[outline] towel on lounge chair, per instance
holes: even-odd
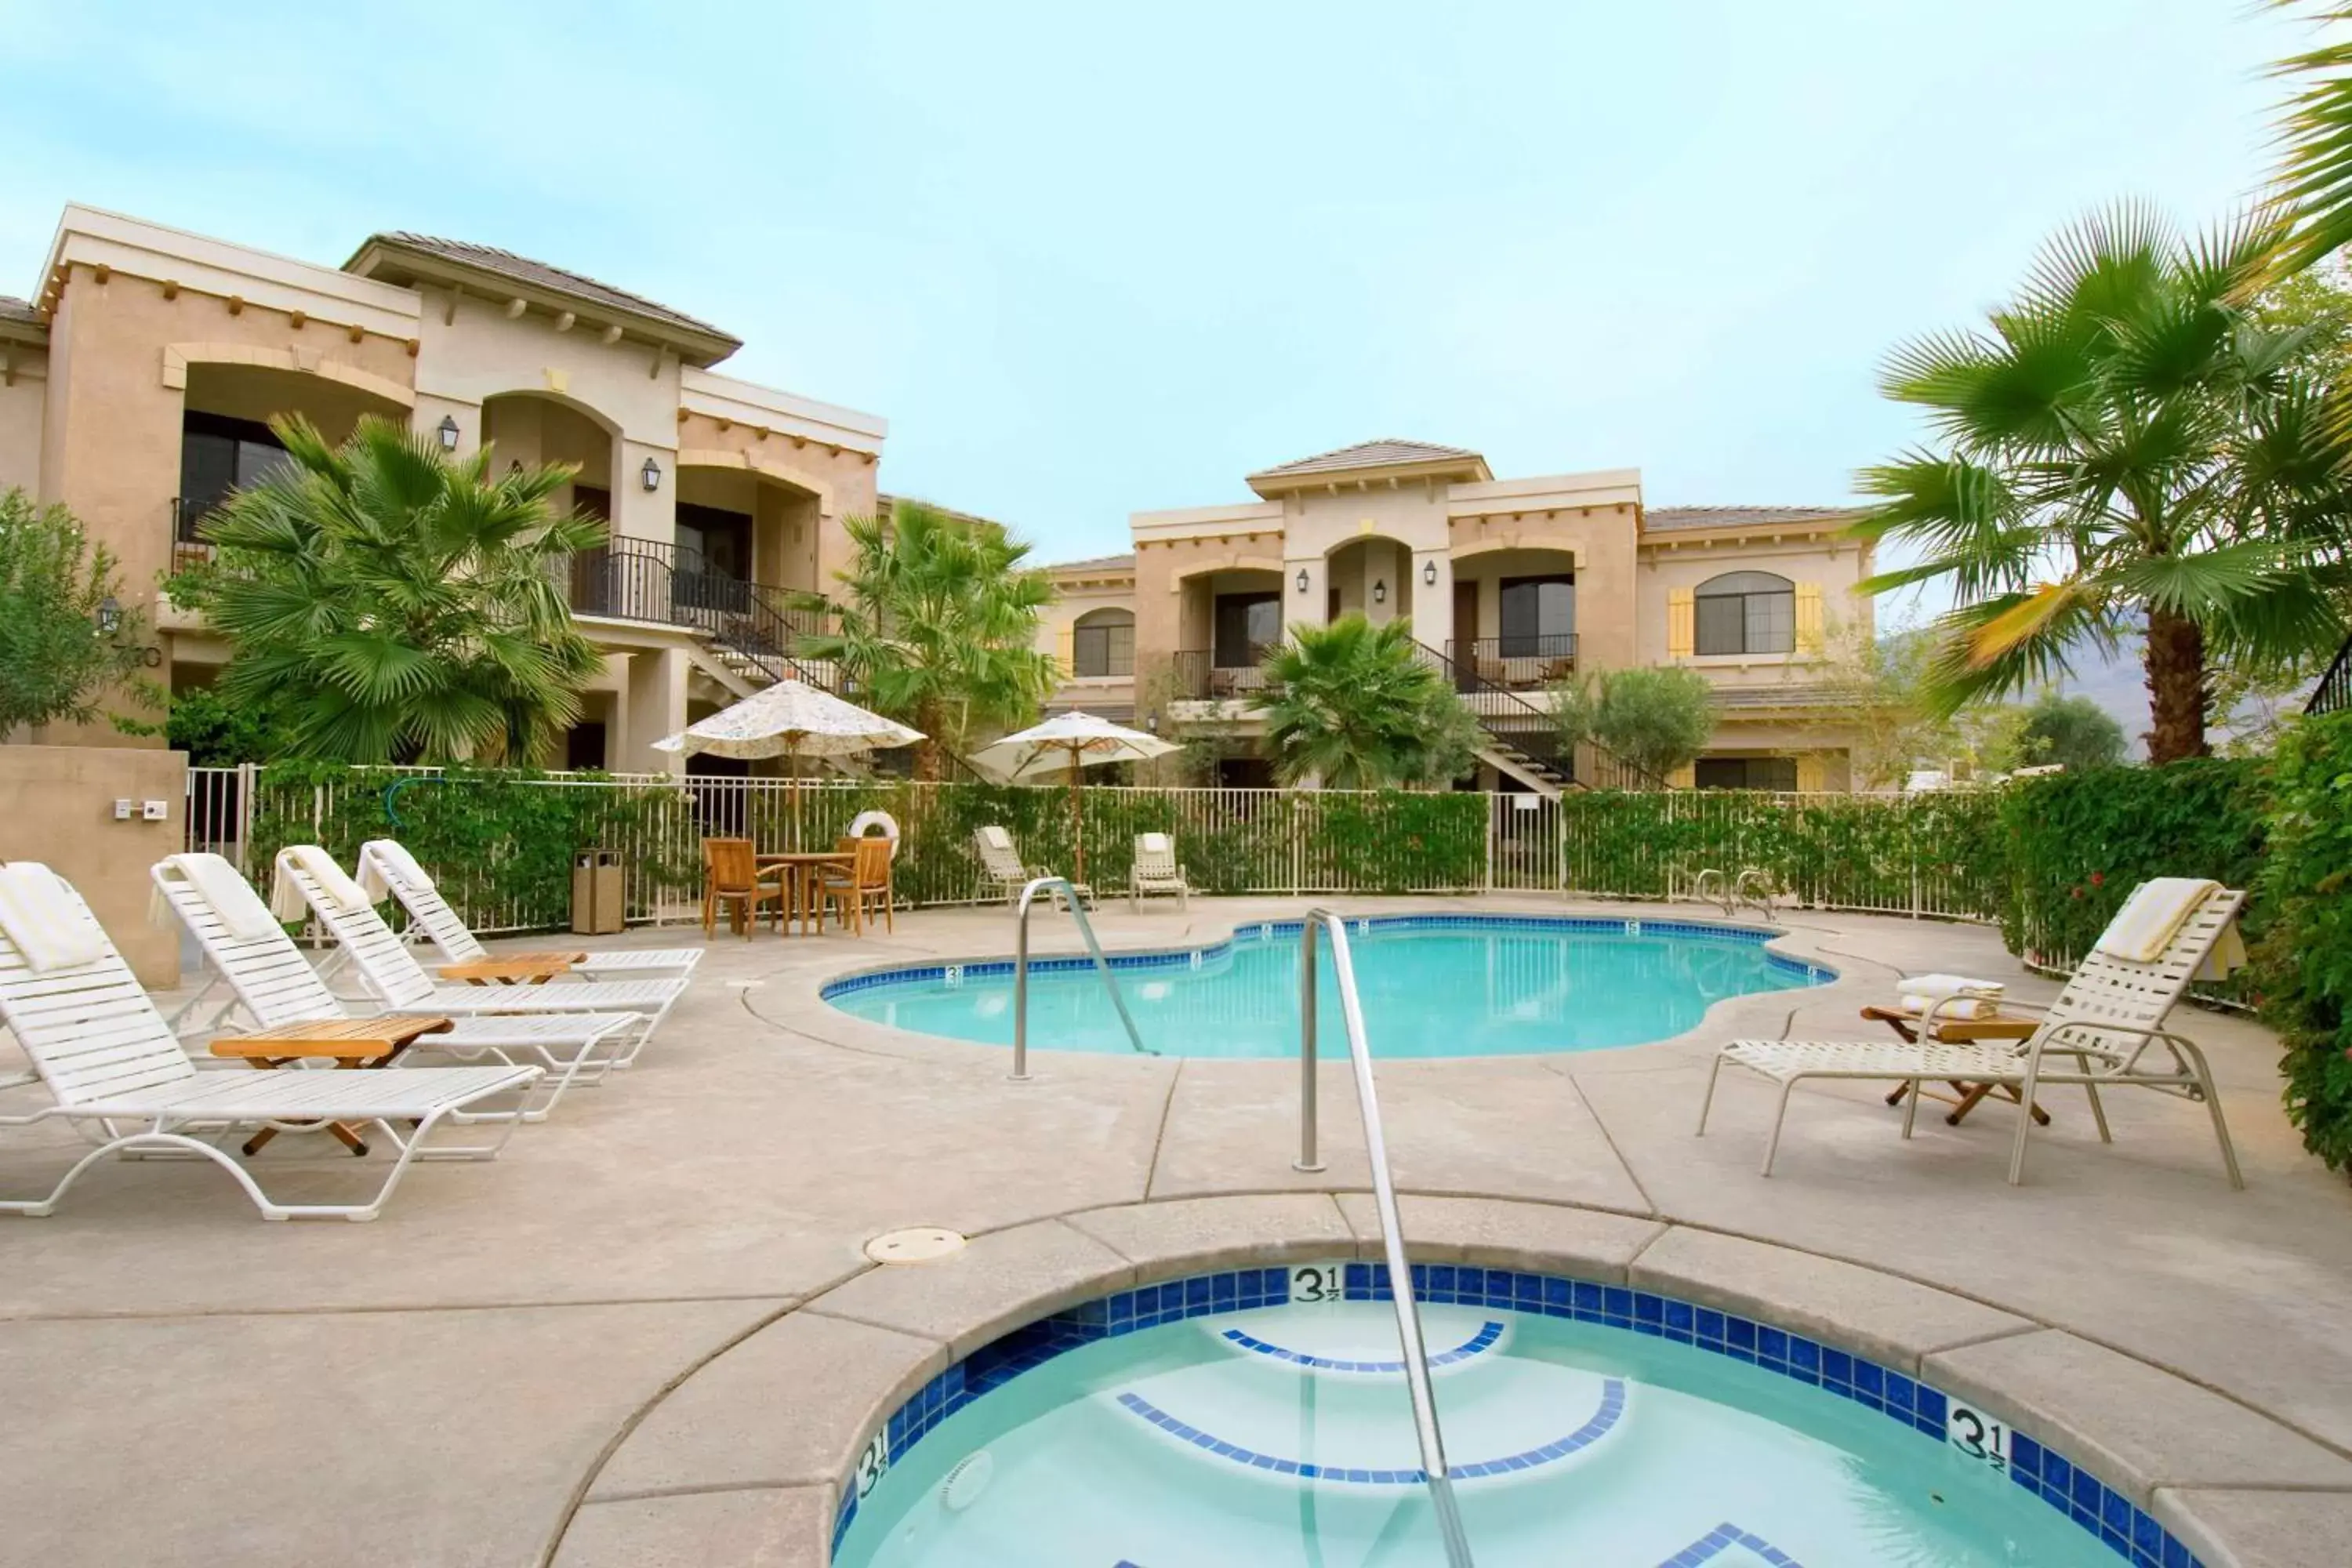
[[[72,968],[97,962],[110,951],[106,936],[95,922],[85,919],[63,883],[44,863],[18,860],[0,867],[0,928],[36,973]]]
[[[393,895],[393,889],[384,873],[388,869],[412,889],[433,888],[434,880],[404,846],[393,839],[376,839],[368,847],[373,853],[362,854],[359,865],[358,886],[371,901],[380,901]]]
[[[1905,998],[1923,998],[1935,999],[1982,993],[1998,999],[2006,989],[2001,983],[1939,973],[1903,978],[1898,984],[1898,990]]]
[[[2221,885],[2209,879],[2158,877],[2137,888],[2095,944],[2097,950],[2127,962],[2146,963],[2158,961],[2184,923]],[[2233,921],[2209,950],[2194,978],[2210,981],[2222,979],[2247,962],[2243,942]]]
[[[229,936],[241,940],[255,940],[281,933],[280,921],[230,862],[215,853],[186,852],[168,856],[165,861],[180,871],[220,919]],[[151,895],[151,919],[160,925],[173,918],[169,902],[159,885]]]
[[[1933,1009],[1937,1020],[1965,1020],[1992,1017],[1999,1014],[1999,1004],[1995,1000],[1948,994],[1942,996],[1919,994],[1910,990],[1907,985],[1898,999],[1904,1011],[1924,1016]]]
[[[353,912],[373,907],[373,901],[323,847],[314,845],[293,846],[283,851],[318,882],[326,899],[340,910]],[[308,905],[299,886],[281,871],[275,882],[269,907],[278,919],[288,921],[304,920],[309,913]]]

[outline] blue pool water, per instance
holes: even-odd
[[[1833,972],[1767,952],[1768,931],[1679,921],[1437,916],[1349,920],[1349,934],[1372,1051],[1385,1058],[1578,1051],[1666,1038],[1698,1026],[1710,1005],[1729,996],[1827,983]],[[1147,1047],[1168,1056],[1295,1058],[1298,1049],[1299,927],[1293,921],[1249,927],[1213,949],[1113,957],[1118,981]],[[856,1016],[913,1031],[985,1044],[1010,1045],[1013,1032],[1010,963],[925,966],[852,977],[826,987],[824,1000]],[[1127,1053],[1132,1048],[1089,962],[1055,957],[1031,965],[1028,1037],[1032,1048]],[[1345,1051],[1337,1036],[1338,1005],[1327,951],[1318,994],[1327,1050]]]
[[[2047,1501],[2039,1471],[2062,1460],[2000,1433],[1992,1454],[1949,1436],[1978,1417],[1940,1393],[1874,1366],[1864,1394],[1860,1362],[1802,1341],[1814,1358],[1801,1373],[1774,1369],[1758,1351],[1495,1304],[1425,1306],[1438,1410],[1469,1540],[1482,1568],[2083,1568],[2189,1561],[2141,1515],[2104,1519],[2105,1489],[2086,1511]],[[1353,1298],[1306,1304],[1229,1308],[1068,1347],[901,1433],[862,1472],[834,1561],[848,1568],[1414,1568],[1444,1562],[1412,1427],[1391,1306]]]

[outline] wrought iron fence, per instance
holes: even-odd
[[[1491,638],[1449,639],[1444,650],[1449,661],[1507,689],[1539,689],[1573,672],[1577,649],[1577,635],[1571,634],[1525,634]]]
[[[698,918],[702,837],[750,837],[763,847],[830,846],[864,810],[887,810],[902,828],[894,876],[901,899],[919,906],[988,900],[971,836],[983,824],[1007,826],[1028,863],[1076,872],[1107,894],[1124,889],[1139,833],[1171,832],[1193,886],[1205,893],[1308,894],[1520,891],[1659,900],[1687,892],[1700,869],[1760,867],[1790,899],[1816,907],[1978,920],[1999,912],[1999,847],[1991,794],[1884,796],[1694,792],[1571,792],[1562,795],[1088,786],[1076,793],[964,783],[633,775],[440,773],[427,769],[313,770],[249,767],[188,770],[188,846],[223,853],[260,883],[279,847],[319,842],[349,862],[367,837],[398,837],[420,857],[471,925],[486,932],[551,928],[567,922],[571,857],[587,847],[617,850],[626,866],[629,917],[637,922]]]

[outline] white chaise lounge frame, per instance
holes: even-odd
[[[205,1030],[216,1031],[240,1018],[257,1029],[351,1016],[350,1007],[331,990],[281,927],[252,939],[234,936],[201,889],[170,859],[151,868],[151,880],[186,930],[197,940],[210,974],[202,987],[167,1020],[183,1035],[191,1031],[187,1021],[216,983],[229,985],[232,997],[204,1022]],[[614,1054],[605,1042],[628,1040],[641,1024],[639,1016],[628,1013],[515,1015],[458,1018],[451,1030],[420,1037],[399,1066],[412,1067],[414,1056],[425,1051],[472,1060],[485,1057],[510,1064],[516,1052],[534,1058],[547,1073],[546,1095],[511,1110],[454,1113],[457,1121],[516,1118],[535,1122],[546,1120],[573,1083],[599,1083],[611,1068]]]
[[[74,1163],[44,1198],[0,1201],[0,1212],[47,1216],[84,1173],[110,1155],[177,1154],[206,1159],[227,1172],[267,1219],[341,1218],[361,1223],[376,1217],[415,1161],[494,1159],[518,1123],[510,1120],[489,1144],[425,1146],[446,1117],[504,1093],[528,1095],[541,1071],[530,1066],[257,1072],[199,1071],[102,930],[103,953],[92,963],[37,973],[5,933],[0,933],[0,1014],[54,1102],[24,1115],[0,1115],[0,1126],[25,1126],[61,1119],[95,1136],[97,1145]],[[365,1203],[288,1205],[276,1202],[220,1141],[246,1130],[314,1131],[331,1121],[371,1123],[399,1152],[373,1197]],[[97,931],[98,923],[77,892],[65,889],[77,918]]]
[[[519,986],[479,986],[437,984],[372,906],[345,909],[325,895],[317,879],[303,868],[290,846],[276,858],[277,871],[298,887],[316,920],[336,939],[373,1000],[389,1012],[445,1014],[453,1017],[614,1012],[634,1014],[639,1022],[634,1033],[610,1037],[610,1068],[627,1068],[683,993],[688,983],[681,979],[646,979]]]
[[[2114,1142],[2100,1098],[2102,1088],[2153,1089],[2205,1103],[2231,1186],[2244,1185],[2208,1061],[2195,1042],[2163,1025],[2246,900],[2244,891],[2216,889],[2182,922],[2156,961],[2137,963],[2094,949],[2080,964],[2030,1038],[2016,1045],[1878,1041],[1737,1040],[1716,1057],[1700,1111],[1697,1134],[1704,1135],[1717,1080],[1727,1062],[1778,1081],[1781,1088],[1761,1171],[1770,1176],[1792,1089],[1807,1078],[1909,1082],[1901,1135],[1912,1136],[1922,1081],[1992,1083],[2016,1087],[2021,1102],[2007,1179],[2021,1184],[2034,1118],[2026,1112],[2040,1089],[2055,1083],[2084,1087],[2102,1142]],[[2147,1065],[2152,1047],[2162,1047],[2169,1065]]]
[[[362,883],[372,868],[412,919],[404,935],[412,942],[429,942],[447,963],[475,963],[493,957],[428,877],[418,882],[396,857],[382,852],[386,840],[371,840],[362,844],[357,869]],[[612,975],[690,974],[709,951],[699,946],[659,949],[626,949],[593,952],[572,968],[572,974],[591,979]]]
[[[1165,833],[1145,833],[1138,836],[1130,876],[1130,911],[1139,911],[1142,898],[1153,893],[1172,893],[1179,899],[1180,910],[1189,910],[1190,886],[1180,863],[1173,837]]]

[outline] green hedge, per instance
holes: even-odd
[[[2256,886],[2270,927],[2256,949],[2264,1017],[2279,1033],[2284,1047],[2284,1103],[2307,1146],[2335,1169],[2352,1165],[2352,711],[2303,721],[2293,728],[2275,754],[2267,850]]]
[[[2000,827],[2005,845],[2006,894],[2000,904],[2005,943],[2027,962],[2059,970],[2071,969],[2106,926],[2136,884],[2156,876],[2206,876],[2235,888],[2252,888],[2263,858],[2268,795],[2263,765],[2255,761],[2200,759],[2158,767],[2122,767],[2075,771],[2020,782],[2002,792]],[[2257,902],[2244,919],[2250,939],[2260,931],[2267,912]]]

